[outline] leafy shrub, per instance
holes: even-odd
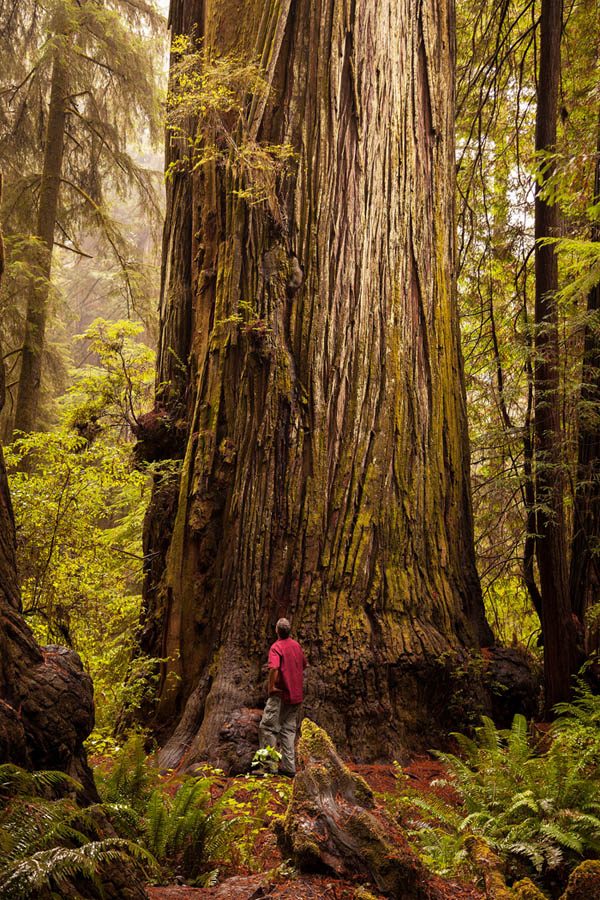
[[[251,763],[251,767],[254,771],[264,769],[268,771],[276,772],[276,768],[283,755],[276,749],[269,745],[267,747],[258,749],[253,756]]]
[[[260,862],[256,856],[256,842],[260,833],[268,829],[279,814],[275,808],[279,804],[287,804],[291,787],[288,783],[274,785],[272,781],[249,776],[235,781],[215,800],[212,795],[222,788],[222,771],[209,770],[201,776],[186,778],[174,793],[172,780],[161,784],[153,791],[140,818],[139,841],[158,861],[162,869],[162,881],[170,880],[177,875],[183,876],[189,884],[207,885],[216,880],[222,866],[229,865],[255,870]]]
[[[188,883],[207,884],[216,874],[214,864],[227,858],[234,840],[233,831],[238,820],[233,817],[223,818],[225,799],[212,801],[212,787],[219,772],[211,772],[198,778],[162,778],[145,751],[145,734],[131,734],[123,747],[115,753],[113,766],[107,775],[97,768],[95,774],[99,791],[105,802],[109,802],[119,809],[123,805],[133,815],[133,822],[119,823],[126,829],[126,833],[148,851],[158,863],[157,881],[164,882],[181,875]]]
[[[141,519],[148,495],[148,476],[133,469],[128,448],[99,439],[89,446],[83,437],[61,428],[51,433],[34,433],[15,440],[5,451],[17,528],[19,565],[25,614],[40,643],[63,643],[78,651],[95,684],[98,729],[110,730],[123,704],[123,685],[128,674],[139,613],[142,568]]]
[[[413,838],[417,841],[431,866],[443,875],[465,864],[464,839],[469,834],[479,835],[495,851],[507,860],[511,877],[534,872],[543,877],[574,864],[583,856],[600,854],[600,801],[593,749],[554,740],[543,753],[530,736],[525,718],[517,714],[510,730],[497,730],[490,719],[484,718],[475,740],[455,734],[462,756],[443,753],[435,754],[447,767],[448,777],[435,783],[456,793],[458,802],[454,803],[440,796],[424,796],[406,792],[400,803],[402,814],[407,818]]]
[[[225,815],[234,819],[236,836],[230,851],[232,860],[237,866],[256,871],[260,871],[260,860],[256,854],[257,841],[261,833],[271,829],[276,820],[283,817],[283,813],[287,807],[290,799],[292,786],[291,782],[269,777],[265,778],[247,775],[225,791],[220,800]]]
[[[158,862],[157,881],[165,883],[180,875],[187,883],[204,886],[215,881],[223,866],[232,866],[255,870],[260,863],[256,856],[256,842],[259,834],[269,828],[289,799],[292,784],[275,779],[265,779],[249,776],[235,780],[227,787],[221,770],[206,766],[194,777],[168,776],[162,778],[145,753],[145,735],[134,733],[115,754],[112,769],[107,773],[97,767],[95,775],[100,794],[115,812],[113,820],[120,832],[139,843]]]

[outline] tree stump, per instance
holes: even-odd
[[[596,860],[587,860],[583,862],[571,873],[566,890],[562,896],[561,900],[592,900],[600,897],[600,861]]]
[[[546,895],[542,893],[538,887],[528,878],[524,878],[512,886],[512,894],[515,900],[546,900]]]
[[[340,877],[361,874],[367,876],[381,893],[404,900],[437,900],[441,895],[434,880],[411,849],[395,823],[375,807],[373,793],[363,778],[350,771],[340,758],[326,732],[306,718],[303,723],[297,753],[301,769],[295,778],[291,800],[279,836],[283,851],[290,855],[298,869],[309,871],[331,870]]]

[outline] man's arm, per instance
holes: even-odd
[[[279,682],[279,676],[280,672],[279,668],[269,668],[268,691],[268,696],[279,696],[282,692],[278,686]]]
[[[281,656],[273,646],[270,649],[268,659],[269,674],[268,679],[268,696],[277,696],[282,693],[280,676]]]

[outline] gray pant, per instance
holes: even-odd
[[[291,773],[295,773],[295,751],[294,746],[297,727],[298,711],[301,704],[289,704],[282,701],[280,697],[275,695],[268,698],[259,727],[259,745],[261,749],[270,746],[277,749],[278,742],[281,755],[280,767],[284,770]],[[274,772],[277,771],[277,762],[265,763],[265,767]]]

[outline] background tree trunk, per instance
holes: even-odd
[[[15,414],[14,429],[28,433],[36,428],[39,396],[41,387],[42,367],[48,309],[53,248],[62,170],[66,120],[65,100],[68,93],[68,73],[64,57],[63,34],[59,26],[55,38],[58,42],[54,52],[51,88],[44,153],[44,162],[40,185],[38,212],[34,236],[39,242],[36,252],[35,265],[35,279],[30,287],[27,302],[25,330]]]
[[[558,288],[558,270],[555,246],[539,242],[559,235],[559,206],[543,193],[554,170],[551,161],[544,160],[544,169],[538,180],[535,204],[535,316],[536,330],[534,376],[535,390],[534,411],[536,505],[536,552],[540,582],[546,709],[550,712],[555,704],[570,698],[571,676],[577,671],[580,661],[577,646],[577,627],[572,615],[568,587],[568,570],[564,510],[565,467],[563,463],[564,442],[557,399],[560,395],[557,292]],[[558,94],[561,58],[562,0],[542,0],[540,26],[540,61],[537,96],[536,129],[536,151],[552,153],[556,147]]]
[[[586,623],[586,615],[590,607],[597,602],[600,590],[600,347],[597,316],[600,310],[600,285],[596,284],[589,293],[587,303],[588,321],[586,325],[579,416],[577,487],[574,505],[574,528],[571,552],[570,581],[570,595],[572,608],[586,630],[586,653],[590,655],[600,650],[600,627],[598,622]],[[599,117],[596,166],[592,204],[600,204],[600,121]],[[594,224],[591,230],[591,241],[600,242],[600,225]]]
[[[261,703],[262,667],[278,616],[288,615],[309,659],[306,710],[344,749],[366,757],[389,756],[432,729],[437,684],[430,673],[445,652],[489,642],[473,555],[465,411],[453,279],[453,6],[444,0],[297,1],[173,0],[171,24],[175,34],[196,27],[208,46],[261,59],[274,90],[270,104],[249,103],[250,133],[273,144],[291,143],[297,154],[295,175],[280,186],[277,210],[243,200],[224,169],[209,163],[192,176],[180,172],[170,186],[166,227],[157,411],[174,425],[184,415],[187,437],[178,494],[161,483],[147,517],[146,548],[149,567],[145,593],[144,650],[167,658],[155,721],[166,741],[163,763],[209,757],[224,764],[223,746],[231,713]],[[253,314],[240,324],[240,302],[252,304]]]

